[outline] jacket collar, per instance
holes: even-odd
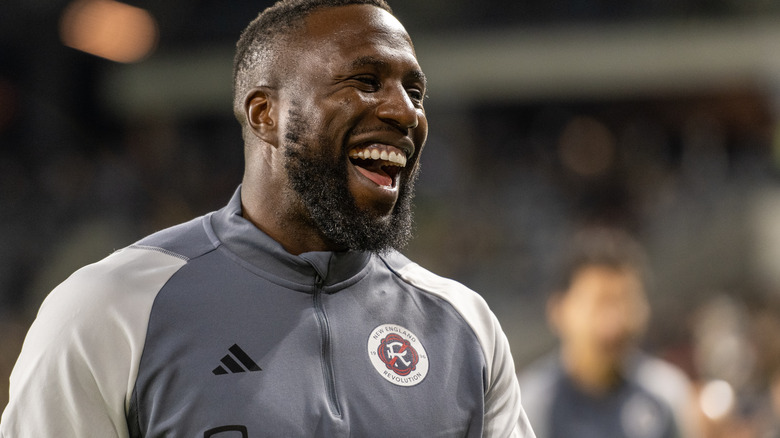
[[[360,279],[367,271],[367,265],[373,256],[370,252],[356,251],[333,252],[327,251],[308,252],[296,256],[287,252],[281,245],[242,216],[240,185],[226,206],[212,214],[207,221],[216,240],[238,261],[254,272],[275,283],[301,290],[311,291],[318,277],[323,280],[323,288],[326,292],[338,290]]]

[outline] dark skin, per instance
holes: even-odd
[[[398,199],[399,186],[406,182],[416,167],[427,136],[428,125],[422,103],[425,92],[425,82],[410,39],[400,22],[384,10],[368,5],[352,5],[314,11],[285,51],[294,55],[281,59],[276,67],[285,72],[276,84],[268,83],[253,89],[246,95],[244,109],[250,135],[246,135],[246,166],[242,189],[243,215],[293,254],[315,251],[336,251],[345,250],[332,242],[314,225],[307,210],[291,187],[285,167],[285,147],[293,136],[296,143],[315,147],[347,164],[347,186],[356,206],[378,221],[389,220]],[[306,121],[306,130],[295,129],[296,118]]]

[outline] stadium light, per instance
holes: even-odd
[[[154,17],[146,10],[112,0],[77,0],[68,5],[63,12],[60,23],[60,38],[64,45],[90,54],[121,63],[130,63],[138,61],[149,55],[156,46],[158,38],[158,29]]]

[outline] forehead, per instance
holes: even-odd
[[[570,292],[581,299],[618,298],[625,299],[640,298],[642,293],[642,286],[638,273],[629,268],[597,265],[590,265],[582,268],[576,272],[572,280]]]
[[[350,5],[314,11],[305,19],[303,29],[298,40],[305,50],[305,57],[332,64],[342,63],[354,66],[369,58],[375,57],[386,62],[398,62],[412,69],[419,69],[411,40],[403,26],[396,18],[386,11],[370,5]]]

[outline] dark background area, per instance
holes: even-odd
[[[655,274],[650,290],[654,316],[645,347],[674,361],[695,378],[723,377],[738,386],[754,377],[756,365],[739,349],[727,351],[742,371],[724,371],[712,367],[697,347],[702,319],[714,303],[721,303],[741,321],[728,332],[752,346],[749,323],[752,309],[772,306],[777,296],[780,248],[780,186],[778,176],[778,99],[780,73],[780,1],[670,1],[530,1],[398,0],[390,3],[414,39],[431,87],[427,107],[431,131],[424,155],[416,209],[417,237],[405,253],[435,272],[459,280],[482,294],[495,310],[510,339],[518,367],[554,345],[544,321],[544,299],[558,253],[578,227],[592,223],[627,227],[647,247]],[[2,374],[10,372],[25,332],[44,296],[76,268],[97,260],[151,232],[221,207],[240,181],[243,163],[241,135],[230,108],[230,65],[233,47],[241,30],[269,1],[164,0],[127,2],[151,12],[160,35],[154,53],[137,63],[119,64],[63,46],[58,27],[68,1],[5,0],[0,5],[0,324],[3,328]]]

